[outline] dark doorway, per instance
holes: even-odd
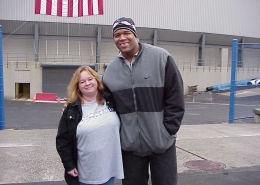
[[[15,98],[17,99],[26,98],[24,99],[29,99],[30,97],[30,83],[15,83]]]

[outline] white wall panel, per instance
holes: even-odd
[[[47,55],[56,55],[57,53],[58,42],[55,40],[46,40],[45,45],[46,43],[45,47],[47,51],[46,52]]]
[[[39,57],[41,62],[67,62],[72,63],[79,62],[94,63],[96,58],[96,46],[95,42],[90,41],[64,40],[45,40],[43,39],[39,41]]]
[[[230,48],[228,54],[229,52],[228,56],[229,54],[228,59],[229,57],[228,66],[229,67],[231,67],[232,61],[232,48]]]
[[[16,70],[15,73],[15,83],[30,83],[31,79],[30,70]]]
[[[88,41],[80,41],[80,49],[81,55],[94,56],[96,55],[96,42]]]
[[[3,41],[3,57],[5,61],[8,58],[9,61],[33,61],[34,59],[34,40],[32,39],[16,39],[8,38],[4,40]]]
[[[96,62],[96,42],[90,41],[80,41],[80,51],[83,65],[84,64],[92,64]]]
[[[42,55],[46,55],[46,40],[39,40],[39,54]]]
[[[66,40],[58,40],[58,51],[59,55],[68,55],[68,41]]]
[[[251,67],[260,69],[260,49],[246,49],[248,48],[244,49],[244,56],[243,61],[245,66],[249,66]]]
[[[104,63],[108,63],[112,60],[119,54],[119,50],[118,49],[114,43],[115,42],[102,42],[101,47],[101,62]]]
[[[71,40],[69,40],[69,55],[73,55],[78,56],[79,54],[79,49],[80,45],[79,47],[79,41]]]
[[[206,66],[220,66],[221,64],[221,53],[220,48],[205,48],[204,64]]]
[[[177,64],[178,63],[180,65],[195,65],[197,64],[198,54],[198,48],[196,47],[179,46],[167,45],[159,45],[159,47],[161,47],[165,49],[171,54]]]
[[[23,53],[34,54],[34,40],[32,39],[16,39],[8,38],[3,41],[3,53]]]

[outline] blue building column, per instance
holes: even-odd
[[[3,63],[2,46],[2,27],[0,24],[0,130],[4,130],[5,128],[5,119],[4,102],[4,92],[3,75]]]

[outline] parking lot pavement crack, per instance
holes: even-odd
[[[183,151],[193,155],[201,159],[206,160],[207,160],[207,159],[203,157],[189,151],[184,149],[177,146],[175,147]]]

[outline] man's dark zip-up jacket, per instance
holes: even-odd
[[[153,153],[163,153],[175,142],[176,136],[175,134],[178,132],[184,113],[184,95],[182,77],[171,55],[164,49],[147,44],[143,44],[139,43],[140,49],[135,60],[132,64],[132,71],[125,62],[122,57],[118,56],[113,61],[109,63],[103,76],[103,81],[112,93],[116,103],[117,109],[119,113],[121,121],[121,128],[120,133],[122,149],[125,151],[131,151],[138,155],[143,156],[150,155]]]
[[[59,154],[65,169],[65,181],[66,181],[68,185],[77,185],[79,184],[78,177],[73,177],[67,173],[69,171],[75,168],[77,168],[77,147],[76,132],[78,123],[81,121],[82,117],[82,108],[80,100],[79,99],[74,102],[68,104],[63,113],[59,123],[58,130],[56,138],[56,148]],[[107,92],[103,92],[103,96],[106,102],[106,105],[115,110],[114,102],[113,98],[111,94]]]

